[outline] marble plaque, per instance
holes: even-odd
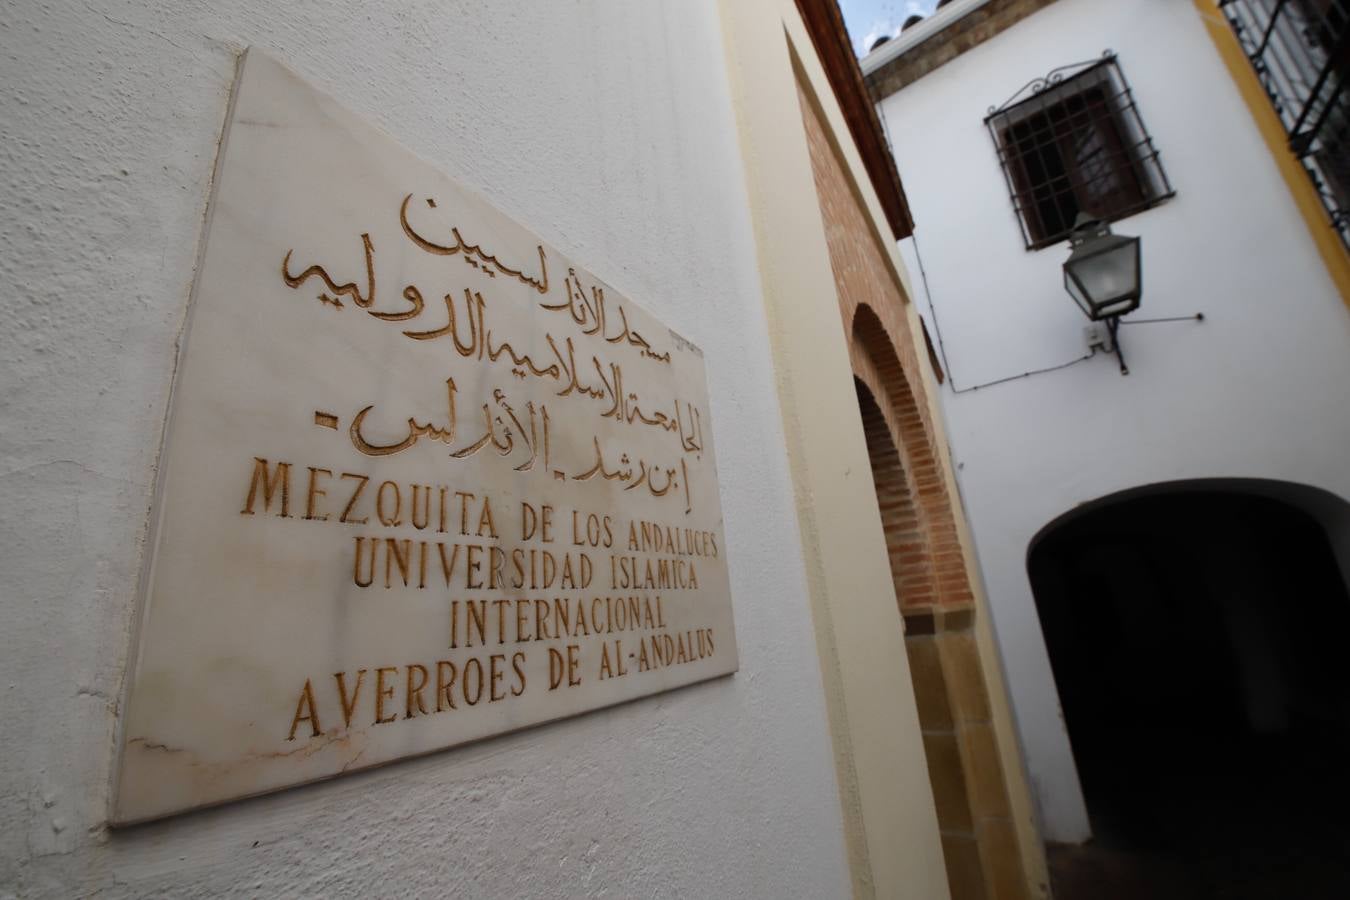
[[[602,280],[265,55],[252,51],[241,66],[217,167],[186,339],[172,397],[135,663],[126,701],[113,821],[129,823],[320,779],[564,717],[733,672],[738,667],[705,370],[700,350]]]

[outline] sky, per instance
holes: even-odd
[[[909,16],[916,14],[927,16],[932,12],[938,0],[838,0],[856,56],[861,57],[878,37],[885,35],[893,37],[899,33],[900,27]]]

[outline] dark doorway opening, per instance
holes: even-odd
[[[1269,491],[1226,490],[1200,483],[1109,498],[1052,523],[1033,542],[1028,558],[1029,573],[1095,837],[1084,849],[1051,851],[1057,898],[1350,898],[1350,737],[1350,597],[1325,520]]]

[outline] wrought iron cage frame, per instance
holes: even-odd
[[[1350,251],[1350,33],[1350,0],[1322,0],[1322,9],[1305,0],[1218,0],[1218,5],[1255,72],[1285,130],[1289,149],[1302,165],[1327,213],[1329,223]],[[1333,127],[1339,130],[1337,141],[1328,133]]]
[[[1093,210],[1094,216],[1110,223],[1149,209],[1175,196],[1175,191],[1163,167],[1160,154],[1143,120],[1116,54],[1108,49],[1095,59],[1063,65],[1029,81],[999,106],[990,106],[984,118],[1027,251],[1040,249],[1067,241],[1072,230],[1072,215],[1056,229],[1035,228],[1031,217],[1042,215],[1033,206],[1039,185],[1019,188],[1015,166],[1020,165],[1020,151],[1012,147],[1004,132],[1013,126],[1016,115],[1033,116],[1079,95],[1066,90],[1081,82],[1084,91],[1092,89],[1094,76],[1110,85],[1113,92],[1103,100],[1107,107],[1104,116],[1120,134],[1122,163],[1114,163],[1119,171],[1129,171],[1136,180],[1141,199],[1108,209]],[[1077,196],[1071,185],[1057,189],[1057,193]],[[1073,181],[1068,174],[1050,180]]]

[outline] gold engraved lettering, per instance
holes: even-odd
[[[482,546],[470,544],[467,548],[467,568],[465,585],[469,589],[481,589],[483,585],[480,573],[482,566],[481,554],[483,550]],[[479,576],[475,582],[475,575]]]
[[[397,667],[378,667],[376,671],[375,724],[385,724],[396,720],[396,713],[391,713],[388,717],[384,717],[384,703],[387,698],[392,700],[395,690],[392,684],[385,688],[385,673],[397,673]]]
[[[524,670],[525,654],[521,651],[516,651],[512,657],[512,666],[516,676],[518,684],[512,687],[511,692],[513,696],[519,696],[524,693],[526,686],[526,675]]]
[[[446,549],[444,543],[438,543],[437,546],[446,586],[450,586],[451,577],[456,565],[460,549],[460,544],[453,544],[451,550],[449,560],[446,556]]]
[[[500,457],[512,456],[519,444],[528,452],[513,468],[522,472],[534,470],[542,443],[545,471],[566,481],[568,473],[551,465],[550,415],[547,408],[527,401],[522,419],[500,388],[493,389],[491,401],[482,404],[483,429],[479,438],[449,452],[453,459],[466,459],[491,446]],[[597,434],[592,441],[596,459],[588,470],[571,475],[572,480],[587,481],[599,475],[606,480],[618,480],[626,491],[645,487],[652,496],[663,497],[683,485],[686,502],[686,513],[693,511],[687,462],[682,456],[675,465],[662,465],[621,452],[616,467],[607,462]],[[356,413],[348,430],[352,444],[362,454],[379,457],[404,452],[425,438],[453,445],[457,431],[455,379],[446,378],[448,419],[445,427],[419,423],[415,416],[408,418],[405,432],[393,440],[374,440],[364,433],[365,424],[374,407],[370,404]],[[612,397],[611,408],[601,417],[614,417],[629,424],[639,421],[672,430],[679,424],[684,452],[701,451],[697,430],[686,436],[676,403],[676,418],[645,416],[637,406],[636,395],[623,391],[621,368],[611,364],[612,381],[606,377],[597,357],[593,359],[603,390],[578,384],[576,367],[570,368],[570,383],[557,393],[564,397],[575,389],[592,397]],[[420,520],[430,521],[430,493],[416,510]],[[574,363],[575,350],[569,337],[567,361]],[[692,410],[691,427],[698,422],[697,410]],[[482,516],[491,519],[490,509]],[[480,522],[480,535],[486,523]]]
[[[579,663],[579,645],[569,643],[563,652],[553,647],[548,649],[549,658],[550,680],[549,691],[555,690],[565,683],[569,687],[580,685],[580,678],[576,674]]]
[[[317,737],[322,733],[310,680],[306,680],[298,700],[287,740],[293,741],[300,722],[309,721],[312,731],[311,737]]]
[[[430,523],[430,509],[431,485],[420,486],[415,484],[411,486],[411,505],[410,509],[411,525],[419,530],[425,530]],[[421,491],[421,514],[419,523],[419,487]]]
[[[392,443],[373,443],[364,436],[363,427],[366,417],[374,407],[369,404],[356,414],[348,431],[353,446],[363,454],[376,457],[396,454],[411,447],[424,437],[447,444],[453,443],[456,429],[456,386],[453,378],[446,378],[448,419],[446,428],[439,428],[430,424],[420,424],[411,416],[407,421],[407,433],[403,438]]]
[[[452,226],[450,230],[455,240],[454,245],[441,245],[425,239],[414,230],[408,220],[408,209],[412,196],[411,192],[403,200],[400,209],[400,222],[406,235],[419,247],[429,253],[446,256],[462,253],[466,261],[477,267],[492,266],[494,270],[535,288],[540,294],[548,293],[548,280],[545,254],[542,246],[537,246],[541,275],[537,279],[524,276],[520,270],[511,268],[499,261],[497,257],[484,251],[480,246],[466,243],[458,229]],[[431,198],[427,198],[428,207],[435,208],[435,203]]]
[[[424,340],[451,334],[459,356],[494,362],[506,354],[517,378],[549,377],[562,383],[558,397],[577,392],[594,399],[609,401],[609,409],[601,415],[625,424],[639,423],[678,433],[685,453],[702,453],[701,416],[699,409],[675,399],[673,412],[644,413],[637,395],[624,389],[622,366],[616,362],[602,363],[599,355],[590,358],[599,385],[583,381],[572,337],[565,338],[566,355],[551,334],[544,337],[557,362],[542,365],[507,341],[494,343],[486,321],[486,304],[481,294],[464,287],[466,323],[457,320],[452,296],[446,293],[447,325],[430,331],[404,331],[409,338]],[[632,328],[622,304],[607,305],[603,286],[583,286],[575,270],[570,270],[565,280],[567,299],[561,303],[540,303],[542,309],[565,310],[583,332],[611,344],[629,344],[644,357],[668,363],[671,353],[659,353]],[[467,458],[490,444],[503,456],[510,454],[517,442],[525,443],[530,455],[516,466],[517,471],[533,470],[540,437],[536,415],[543,418],[544,470],[553,477],[567,479],[567,472],[551,467],[548,409],[528,403],[528,427],[496,390],[493,395],[504,412],[494,417],[489,404],[484,404],[485,431],[480,439],[452,452],[454,458]],[[393,312],[373,310],[376,290],[373,242],[363,233],[367,287],[364,297],[356,281],[338,285],[322,266],[314,265],[293,276],[288,266],[293,252],[288,251],[282,263],[283,280],[294,289],[314,277],[326,288],[319,299],[340,309],[344,295],[379,320],[401,322],[419,317],[427,305],[417,285],[405,285],[402,295],[409,307]],[[465,240],[456,226],[448,226],[454,244],[431,241],[416,230],[407,217],[413,194],[407,194],[400,207],[400,221],[406,236],[424,251],[437,255],[457,255],[491,278],[501,273],[548,293],[546,254],[539,245],[540,277],[533,278],[502,262],[497,256]],[[361,430],[373,407],[367,406],[358,412],[349,430],[354,446],[366,455],[379,456],[403,452],[425,436],[451,444],[455,428],[453,381],[449,381],[451,416],[444,428],[408,419],[408,431],[391,442],[370,441]],[[684,484],[687,513],[692,511],[687,464],[681,461],[682,482],[675,479],[675,467],[657,467],[649,461],[621,459],[619,469],[610,470],[597,450],[599,470],[607,480],[620,476],[628,491],[647,485],[654,496],[662,496]],[[315,423],[337,429],[337,415],[316,410]]]
[[[456,675],[456,668],[452,662],[442,660],[437,662],[437,712],[441,712],[446,708],[457,709],[453,699],[453,691]]]
[[[406,311],[393,313],[368,310],[369,315],[385,321],[401,321],[414,318],[421,313],[424,305],[423,298],[414,286],[408,285],[403,292],[403,297],[410,302],[411,308]]]
[[[490,546],[489,551],[489,581],[488,586],[490,590],[498,588],[504,581],[502,570],[505,564],[506,556],[504,551],[496,546]]]
[[[670,353],[656,353],[642,336],[630,329],[623,306],[616,305],[622,329],[613,336],[607,334],[607,315],[603,288],[597,285],[591,286],[589,302],[574,269],[570,269],[564,283],[567,294],[566,301],[555,304],[540,303],[541,308],[552,310],[566,310],[586,335],[596,335],[607,342],[614,343],[624,341],[640,350],[642,356],[661,362],[670,363]]]
[[[356,683],[349,698],[346,691],[345,682],[345,672],[339,672],[334,675],[337,684],[344,717],[344,726],[350,728],[352,716],[358,701],[366,669],[362,668],[357,673]]]
[[[340,479],[356,479],[358,483],[339,519],[340,523],[365,524],[369,521],[367,516],[360,519],[351,519],[350,515],[369,480],[368,476],[344,472],[340,475]]]
[[[408,665],[405,701],[405,718],[412,718],[414,714],[413,708],[415,703],[419,712],[424,715],[428,712],[425,706],[421,692],[425,689],[429,674],[425,666],[418,664]]]
[[[528,642],[532,637],[527,635],[531,602],[528,598],[515,599],[515,613],[516,643]]]
[[[403,585],[407,586],[409,582],[409,571],[411,543],[410,539],[397,540],[393,538],[386,538],[386,567],[386,589],[392,587],[392,566],[397,565]]]
[[[376,501],[376,509],[377,517],[382,524],[388,527],[394,527],[402,524],[402,498],[398,484],[392,481],[383,481],[377,490]],[[386,488],[392,488],[394,510],[391,514],[386,514],[385,507]]]
[[[475,498],[474,494],[461,491],[456,491],[455,496],[460,499],[461,511],[460,535],[464,536],[469,536],[468,525],[468,502]]]
[[[546,504],[541,504],[538,509],[526,502],[521,503],[522,541],[531,540],[537,536],[542,543],[551,543],[553,539],[552,534],[552,518],[553,508]]]
[[[289,477],[291,464],[286,462],[278,462],[274,471],[269,475],[267,459],[255,457],[255,463],[245,505],[241,510],[241,515],[253,515],[256,497],[261,485],[264,513],[271,509],[272,497],[280,487],[280,517],[290,517],[289,508]]]
[[[570,618],[570,608],[566,601],[559,599],[555,599],[554,604],[555,621],[560,625],[556,637],[560,638],[567,636],[571,633]]]
[[[486,644],[486,622],[487,600],[466,600],[468,615],[466,621],[465,647],[473,647],[473,633],[476,629],[478,636],[478,642],[480,646]]]
[[[500,665],[505,663],[505,656],[501,654],[491,654],[489,665],[489,702],[496,702],[505,698],[505,692],[499,692],[499,685],[504,675]]]
[[[484,497],[482,508],[477,531],[477,536],[483,536],[485,528],[488,535],[493,538],[498,537],[492,517],[490,503],[488,498]]]
[[[468,705],[474,706],[481,700],[484,686],[484,676],[481,663],[477,657],[472,657],[464,664],[461,676],[461,686],[463,698]],[[471,673],[474,683],[474,687],[470,688]]]
[[[370,551],[367,569],[367,578],[363,581],[360,576],[363,543],[368,539],[357,535],[355,539],[355,549],[353,579],[355,584],[359,587],[368,587],[372,584],[374,576],[376,549],[379,539],[370,538]]]
[[[466,288],[464,292],[466,316],[470,336],[467,343],[460,339],[459,321],[454,306],[454,300],[450,294],[445,294],[443,298],[447,314],[447,324],[439,328],[421,331],[403,331],[404,335],[411,339],[420,341],[437,339],[448,334],[452,339],[452,343],[459,355],[466,358],[477,356],[481,359],[482,347],[479,339],[484,306],[481,295]],[[410,286],[408,290],[416,292],[416,288]]]
[[[535,640],[551,640],[553,636],[549,629],[549,605],[546,599],[534,599],[535,625]]]
[[[570,269],[565,282],[567,299],[559,303],[540,303],[541,308],[556,311],[566,311],[585,334],[597,336],[609,343],[626,343],[638,349],[642,357],[669,364],[671,357],[670,351],[662,353],[653,350],[649,342],[630,327],[625,311],[621,304],[615,304],[620,327],[615,334],[609,333],[604,289],[598,285],[591,285],[589,301],[575,269]],[[546,255],[542,246],[536,246],[541,274],[536,278],[524,275],[522,270],[507,265],[479,245],[468,243],[456,226],[450,226],[450,235],[455,239],[453,244],[438,243],[425,237],[412,226],[408,214],[413,194],[407,194],[400,205],[400,223],[406,236],[419,248],[434,255],[443,256],[459,255],[467,265],[490,277],[503,274],[537,290],[542,295],[549,291]],[[413,301],[412,312],[380,315],[384,318],[411,318],[420,311],[420,305]],[[437,206],[432,198],[426,198],[428,208]]]
[[[581,683],[580,678],[576,673],[579,666],[579,645],[574,644],[570,644],[567,648],[568,686],[578,686]]]
[[[309,475],[305,520],[327,521],[329,517],[327,513],[316,514],[316,498],[326,496],[326,492],[317,488],[317,476],[321,473],[331,478],[333,473],[327,469],[308,467]]]
[[[367,278],[367,295],[363,298],[355,281],[340,285],[336,284],[321,265],[312,265],[297,276],[292,276],[289,272],[289,263],[293,250],[288,250],[282,262],[282,277],[286,284],[293,289],[299,288],[302,283],[312,277],[318,277],[328,290],[317,295],[322,303],[341,309],[343,305],[338,297],[347,296],[360,308],[368,308],[375,300],[375,279],[373,263],[374,247],[368,234],[362,234]]]

